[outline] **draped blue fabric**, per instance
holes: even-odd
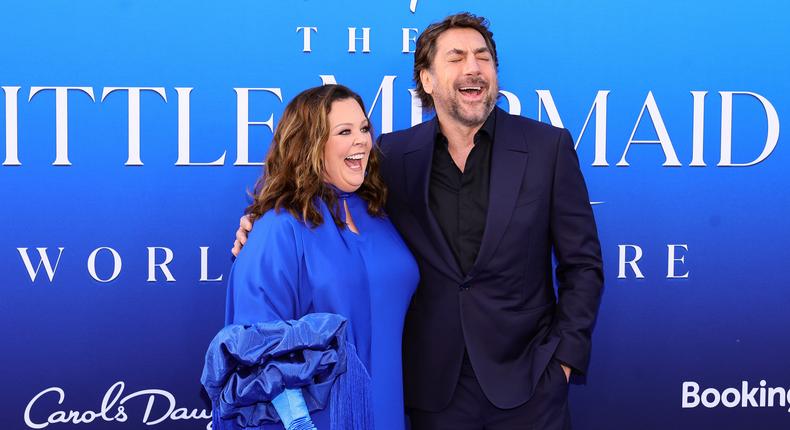
[[[233,425],[246,423],[267,430],[283,429],[270,400],[285,388],[300,387],[317,429],[405,429],[402,388],[401,359],[401,338],[405,313],[419,278],[417,264],[387,217],[372,217],[367,212],[366,203],[355,194],[339,194],[340,201],[346,201],[360,235],[336,226],[325,203],[317,201],[325,222],[321,226],[308,227],[285,211],[269,211],[257,220],[244,248],[232,267],[228,282],[225,339],[219,341],[214,364],[232,371],[220,389],[223,370],[210,370],[209,382],[227,405],[215,404],[215,417],[234,417]],[[226,351],[226,345],[248,348],[243,359],[258,358],[258,370],[239,371],[230,366],[237,358]],[[251,413],[244,416],[239,408]]]
[[[279,418],[271,401],[286,388],[303,387],[303,395],[309,411],[324,409],[330,397],[332,386],[338,376],[346,370],[345,318],[335,314],[313,313],[305,316],[297,321],[277,321],[247,325],[228,325],[217,334],[209,347],[201,380],[211,400],[214,413],[214,429],[257,427],[267,422],[277,422]]]

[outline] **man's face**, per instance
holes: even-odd
[[[432,96],[437,113],[451,120],[468,127],[478,126],[484,123],[494,106],[498,92],[497,76],[493,56],[480,33],[470,28],[454,28],[444,32],[437,38],[435,55],[430,69],[421,71],[420,76],[425,91]]]

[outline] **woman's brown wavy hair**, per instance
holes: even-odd
[[[323,199],[331,213],[335,224],[342,229],[345,225],[340,214],[341,206],[335,191],[324,181],[324,165],[323,154],[330,130],[328,117],[333,102],[341,100],[354,99],[366,113],[361,97],[345,86],[333,84],[308,89],[300,93],[288,103],[278,124],[265,163],[264,172],[255,185],[254,200],[246,209],[252,223],[272,208],[277,211],[285,209],[296,218],[311,227],[319,226],[325,221],[318,206],[318,198]],[[379,171],[379,149],[373,140],[364,182],[356,192],[367,204],[367,210],[370,215],[380,217],[384,215],[383,209],[386,199],[386,188]]]

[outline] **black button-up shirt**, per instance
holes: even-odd
[[[437,122],[435,133],[435,142],[429,188],[429,206],[441,229],[463,273],[467,274],[472,269],[480,247],[485,226],[489,197],[489,185],[491,150],[494,139],[496,109],[494,109],[481,128],[474,136],[474,146],[468,156],[463,172],[456,166],[449,152],[447,139],[441,132]]]

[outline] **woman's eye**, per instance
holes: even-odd
[[[362,127],[361,131],[364,133],[368,133],[370,131],[370,127],[366,126],[364,127]]]
[[[350,134],[350,130],[349,129],[345,129],[339,132],[340,135],[346,135]]]

